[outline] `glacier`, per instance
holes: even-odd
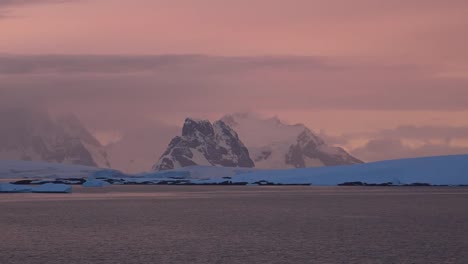
[[[391,183],[395,185],[422,183],[427,183],[433,185],[468,185],[468,155],[454,155],[450,156],[441,156],[394,160],[390,160],[370,163],[328,167],[276,170],[260,171],[249,173],[236,175],[232,180],[234,182],[246,182],[250,183],[262,181],[278,184],[308,184],[322,186],[331,186],[349,182],[361,182],[371,184],[376,184]]]
[[[441,156],[391,160],[370,163],[338,166],[272,170],[265,170],[253,168],[226,167],[216,166],[191,166],[172,170],[147,172],[138,174],[125,174],[115,170],[95,168],[91,167],[40,162],[18,161],[0,161],[0,179],[7,180],[28,178],[33,179],[73,177],[79,177],[87,180],[86,186],[104,186],[108,183],[117,184],[266,184],[301,184],[319,186],[334,186],[352,182],[360,182],[368,184],[408,185],[417,184],[444,185],[468,185],[468,154],[462,155]],[[12,188],[6,185],[1,188]]]

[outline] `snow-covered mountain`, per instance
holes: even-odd
[[[357,164],[363,162],[349,154],[342,148],[327,145],[323,140],[302,124],[290,125],[282,123],[278,118],[263,119],[251,113],[237,113],[224,116],[221,120],[237,131],[241,139],[246,145],[254,162],[256,168],[268,169],[298,168],[328,166]]]
[[[206,120],[198,120],[187,118],[182,129],[182,135],[173,138],[168,147],[159,160],[153,167],[154,170],[165,170],[196,165],[204,165],[234,167],[254,167],[254,163],[249,156],[249,151],[240,140],[236,132],[222,121],[217,121],[212,124]]]
[[[65,116],[58,118],[51,118],[46,112],[29,109],[0,109],[0,154],[0,159],[5,160],[20,160],[43,161],[70,164],[104,167],[110,167],[106,153],[101,145],[96,139],[82,124],[75,116],[71,115]]]

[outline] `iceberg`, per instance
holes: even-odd
[[[0,193],[18,193],[31,192],[31,186],[19,185],[17,185],[9,183],[0,183]]]
[[[19,185],[8,183],[0,183],[0,193],[56,193],[70,193],[72,189],[72,187],[68,185],[64,184],[58,184],[48,183],[40,185]]]
[[[72,189],[72,188],[70,185],[62,184],[47,183],[38,186],[34,186],[32,189],[32,192],[35,193],[70,193]]]
[[[91,178],[89,178],[81,185],[84,187],[103,187],[111,185],[111,184],[105,181]]]

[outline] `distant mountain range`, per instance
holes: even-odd
[[[239,133],[241,139],[247,146],[256,168],[270,169],[298,168],[357,164],[363,162],[347,153],[344,149],[328,145],[308,128],[302,124],[289,125],[282,122],[277,118],[262,119],[254,114],[248,113],[235,113],[237,114],[226,115],[221,119]]]
[[[42,161],[110,168],[113,160],[112,168],[129,172],[148,171],[152,165],[153,170],[165,170],[197,165],[270,169],[298,168],[343,165],[362,163],[360,160],[350,155],[342,148],[328,145],[308,128],[301,124],[289,125],[282,122],[277,118],[263,119],[254,114],[240,113],[226,115],[213,123],[206,120],[186,119],[181,130],[181,134],[176,136],[176,127],[159,128],[155,127],[145,127],[126,135],[119,141],[104,147],[86,128],[77,117],[70,115],[53,118],[45,112],[22,109],[0,109],[0,160],[21,160]],[[172,134],[172,139],[165,150],[162,142],[169,139]],[[129,168],[134,164],[136,168]]]
[[[51,118],[46,112],[23,109],[0,109],[0,116],[0,159],[5,160],[18,160],[41,161],[91,166],[109,168],[110,164],[107,158],[107,155],[103,147],[99,142],[83,125],[75,116],[71,115],[64,116],[57,118]]]
[[[309,129],[303,125],[286,125],[276,118],[268,119],[261,119],[251,114],[239,114],[227,115],[212,124],[205,120],[186,119],[182,131],[182,136],[175,136],[157,163],[153,166],[153,170],[164,170],[197,165],[202,165],[272,169],[298,168],[357,164],[363,162],[349,154],[341,148],[329,146]]]

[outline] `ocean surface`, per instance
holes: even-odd
[[[56,263],[65,264],[83,263],[104,264],[127,263],[373,263],[457,263],[468,264],[468,188],[446,187],[374,187],[242,186],[113,186],[104,188],[88,188],[74,187],[73,194],[0,194],[0,264]]]

